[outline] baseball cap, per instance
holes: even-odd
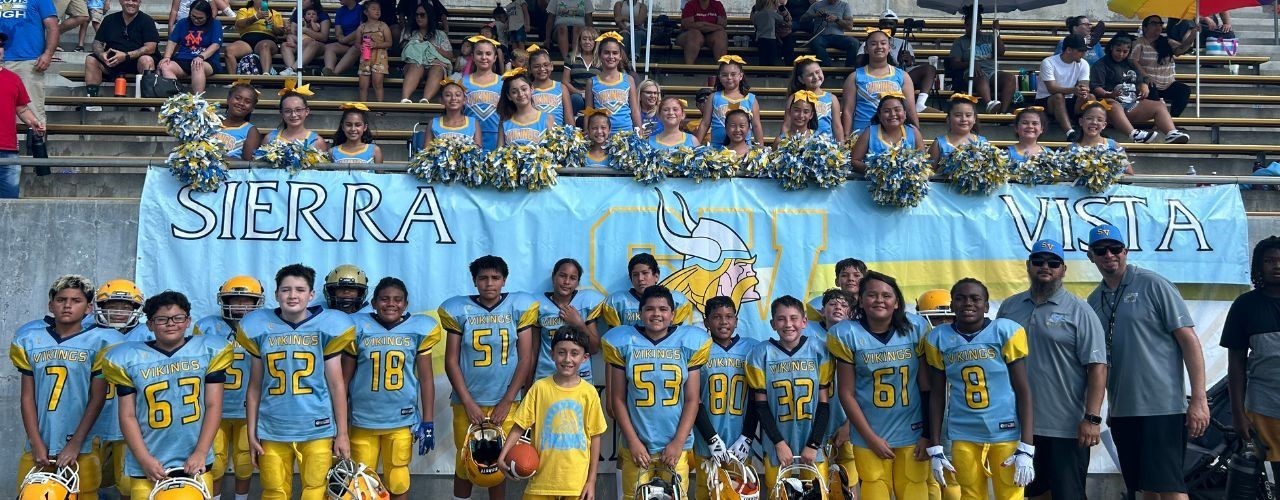
[[[1077,34],[1073,34],[1066,36],[1063,40],[1063,49],[1070,49],[1084,51],[1088,50],[1088,44],[1082,36]]]
[[[1038,254],[1050,254],[1064,261],[1065,259],[1061,243],[1051,239],[1041,239],[1033,244],[1031,248],[1030,257],[1033,257]]]
[[[1104,224],[1091,229],[1089,233],[1089,245],[1091,247],[1097,243],[1105,241],[1113,241],[1123,245],[1125,244],[1120,229],[1110,224]]]

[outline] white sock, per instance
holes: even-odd
[[[239,493],[235,494],[235,500],[248,500],[249,495],[247,494],[237,494]]]
[[[235,17],[235,11],[233,11],[230,7],[226,7],[220,14],[223,16],[230,17]],[[238,497],[237,500],[239,500]]]
[[[470,497],[461,497],[453,496],[452,499],[455,500],[470,500]]]
[[[916,108],[917,112],[923,112],[927,107],[927,101],[930,95],[926,93],[919,93],[916,97]]]

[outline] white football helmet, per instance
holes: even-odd
[[[792,463],[779,469],[776,481],[770,496],[770,500],[826,500],[827,494],[827,485],[819,470],[814,465],[802,463],[799,457],[795,457]]]
[[[708,492],[712,500],[758,500],[760,496],[760,484],[755,470],[748,464],[735,458],[721,464],[715,460],[704,461],[704,468],[707,475]]]
[[[684,500],[681,494],[681,478],[677,472],[659,461],[654,460],[648,468],[640,474],[634,496],[635,500]],[[645,481],[646,476],[649,480]]]

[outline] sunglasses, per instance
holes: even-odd
[[[1057,269],[1061,267],[1064,263],[1063,261],[1054,259],[1032,259],[1028,261],[1032,267],[1042,267],[1046,265],[1052,269]]]
[[[1090,252],[1096,256],[1102,256],[1108,253],[1114,256],[1122,254],[1126,249],[1126,247],[1121,245],[1117,245],[1113,246],[1099,246],[1090,248]]]

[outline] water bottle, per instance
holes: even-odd
[[[1194,165],[1189,165],[1186,172],[1186,175],[1193,176],[1198,174]]]
[[[267,0],[261,0],[261,4],[260,9],[268,15],[264,20],[264,24],[267,30],[269,31],[273,29],[273,24],[271,18],[272,18],[270,8]]]
[[[48,158],[47,142],[47,138],[46,134],[37,134],[34,130],[28,129],[27,136],[28,154],[34,158]],[[51,168],[47,165],[39,165],[35,167],[36,176],[46,176],[51,174]]]
[[[128,84],[126,78],[122,75],[117,76],[114,82],[114,90],[113,95],[116,97],[127,97],[127,88]]]
[[[360,55],[362,61],[370,61],[372,54],[372,41],[369,35],[363,35],[361,41],[361,57]]]
[[[1019,91],[1025,92],[1031,90],[1029,87],[1029,80],[1025,68],[1020,68],[1018,72]]]

